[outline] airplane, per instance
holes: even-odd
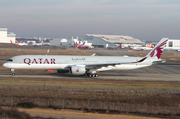
[[[23,43],[19,43],[16,39],[16,44],[22,46],[27,46],[28,44],[24,42]]]
[[[23,46],[27,46],[28,44],[24,42],[23,43],[19,43],[16,39],[15,41],[15,44],[18,45]],[[10,42],[11,43],[13,43],[11,39]]]
[[[76,47],[82,49],[88,49],[95,48],[93,46],[89,45],[85,45],[85,41],[83,44],[79,44],[76,42],[74,42],[74,47]]]
[[[115,49],[122,48],[122,43],[118,45],[114,44],[110,44],[107,46],[107,50],[108,48],[110,51],[110,49],[114,50]]]
[[[131,47],[130,50],[142,51],[145,50],[152,50],[154,48],[154,44],[151,44],[147,47]]]
[[[7,60],[8,61],[3,64],[3,67],[11,69],[13,77],[15,74],[14,70],[17,69],[42,69],[46,70],[48,69],[57,70],[57,72],[64,72],[68,71],[71,75],[81,76],[82,75],[86,75],[89,77],[96,77],[98,76],[97,72],[103,71],[116,70],[129,70],[141,68],[150,66],[157,63],[162,63],[166,61],[160,58],[163,52],[165,46],[168,40],[168,38],[162,38],[159,42],[145,57],[141,57],[113,56],[76,56],[68,55],[70,56],[60,55],[23,55],[15,56]]]
[[[151,44],[147,47],[143,47],[143,50],[147,51],[148,50],[152,50],[154,48],[154,44]]]
[[[43,46],[43,41],[39,42],[41,43],[34,43],[33,45],[34,47],[39,46]]]

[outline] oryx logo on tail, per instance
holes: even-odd
[[[156,47],[151,51],[149,55],[151,56],[149,57],[155,57],[156,55],[159,60],[163,52],[165,46],[168,40],[169,39],[162,39],[162,42],[158,43]]]

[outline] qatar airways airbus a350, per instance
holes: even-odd
[[[129,70],[146,67],[156,63],[162,62],[165,61],[160,58],[166,44],[168,40],[168,38],[164,38],[159,41],[159,43],[144,57],[133,57],[113,56],[78,56],[50,55],[25,55],[15,56],[7,60],[8,61],[2,65],[5,67],[11,69],[12,73],[12,75],[15,75],[14,69],[50,69],[57,70],[57,72],[60,72],[67,71],[72,75],[86,75],[90,77],[98,77],[97,72],[103,71],[114,70]]]

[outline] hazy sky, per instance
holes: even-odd
[[[79,36],[85,36],[86,33],[103,34],[128,35],[137,38],[141,40],[149,40],[158,41],[163,37],[176,38],[180,39],[180,0],[0,0],[0,28],[8,28],[8,32],[13,32],[19,37],[38,37],[65,38],[69,38]]]

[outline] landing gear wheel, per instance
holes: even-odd
[[[91,74],[89,73],[86,74],[88,75],[86,76],[91,77]]]
[[[11,68],[12,74],[12,76],[15,76],[15,72],[14,71],[16,70],[12,69]]]
[[[98,77],[98,75],[96,74],[92,74],[88,73],[87,76],[90,77]]]

